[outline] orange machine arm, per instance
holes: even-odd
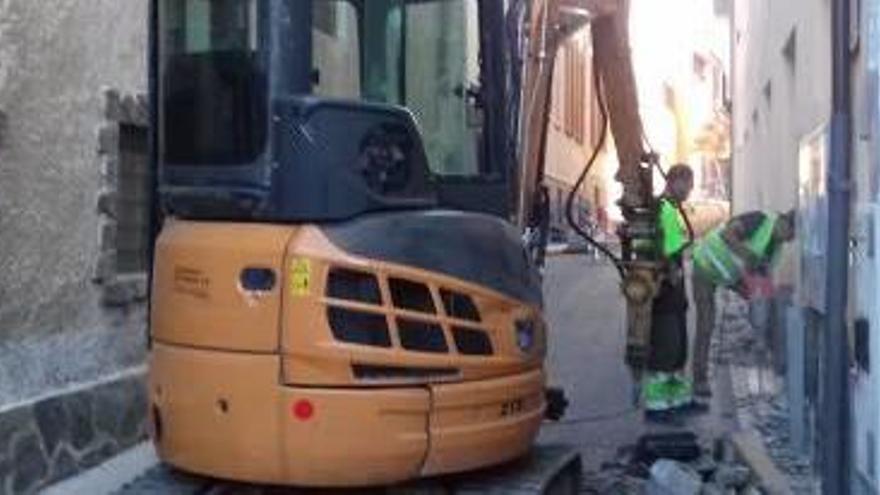
[[[592,38],[595,56],[595,66],[600,75],[606,97],[611,129],[617,150],[620,166],[615,177],[623,186],[623,203],[628,204],[640,204],[652,191],[643,191],[639,170],[643,151],[642,141],[643,129],[638,107],[638,100],[629,44],[628,16],[629,12],[629,0],[532,0],[526,29],[528,44],[523,87],[523,166],[520,178],[517,219],[522,228],[529,227],[531,214],[544,165],[545,153],[544,141],[547,133],[554,63],[558,48],[565,39],[588,22],[592,22]]]

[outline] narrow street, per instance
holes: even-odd
[[[618,449],[634,444],[642,434],[662,428],[644,423],[641,413],[633,405],[633,385],[629,372],[623,361],[624,337],[624,306],[619,294],[617,274],[611,265],[575,256],[556,257],[549,265],[545,283],[547,312],[551,329],[549,362],[551,383],[564,387],[571,403],[566,419],[557,424],[547,423],[540,440],[549,443],[576,443],[582,452],[585,474],[598,470],[602,463],[614,460]],[[685,427],[694,431],[705,444],[734,429],[736,425],[731,406],[729,379],[725,373],[716,372],[712,407],[708,413],[689,417]],[[690,333],[693,328],[693,315],[691,315]]]

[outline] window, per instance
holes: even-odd
[[[100,217],[98,236],[98,253],[93,281],[102,287],[102,305],[109,307],[123,307],[141,302],[147,298],[147,272],[149,268],[151,196],[150,197],[154,171],[150,167],[148,140],[147,96],[142,94],[122,94],[114,89],[106,89],[104,93],[103,113],[105,120],[100,127],[97,137],[98,156],[101,166],[102,189],[97,198],[97,207]]]
[[[432,171],[441,175],[475,175],[479,174],[478,145],[481,139],[482,121],[478,111],[480,86],[478,4],[473,0],[408,4],[406,19],[407,26],[405,63],[406,69],[406,103],[413,111],[421,126]]]
[[[121,124],[119,128],[119,158],[117,200],[117,208],[118,212],[116,237],[117,241],[116,257],[117,263],[117,272],[121,274],[133,274],[145,272],[148,267],[149,221],[151,171],[149,166],[148,137],[147,128],[130,124]]]
[[[162,18],[160,84],[161,109],[160,116],[160,150],[165,163],[171,165],[238,165],[253,162],[262,152],[266,141],[268,116],[266,105],[267,78],[261,50],[257,10],[265,3],[255,0],[164,0],[159,4]]]
[[[366,100],[406,106],[412,111],[420,127],[432,172],[439,175],[472,176],[480,174],[480,145],[482,137],[480,46],[477,0],[457,0],[406,2],[402,0],[369,0],[356,9],[353,3],[342,0],[315,1],[313,40],[315,79],[313,90],[316,94],[329,97]],[[334,10],[336,37],[326,35],[324,12]]]
[[[312,32],[314,80],[313,92],[321,96],[346,99],[357,99],[361,97],[360,58],[357,12],[352,4],[345,2],[318,1],[313,3],[313,18],[314,28]]]
[[[564,72],[565,84],[565,123],[564,127],[566,135],[570,137],[580,144],[584,143],[586,109],[585,87],[586,63],[586,55],[579,43],[569,42],[564,49],[564,60],[565,68]]]

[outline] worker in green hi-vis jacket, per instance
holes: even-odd
[[[793,240],[795,236],[795,211],[780,214],[754,211],[738,215],[711,231],[695,243],[691,254],[693,262],[692,284],[697,316],[696,335],[694,349],[693,376],[695,392],[698,396],[707,397],[712,396],[708,375],[710,342],[716,318],[716,288],[721,287],[733,290],[745,298],[750,300],[755,294],[749,282],[756,280],[772,283],[771,272],[784,244]]]
[[[660,286],[653,302],[650,347],[642,391],[646,418],[661,420],[678,411],[693,404],[691,383],[684,372],[687,361],[688,340],[687,331],[687,317],[688,303],[685,283],[683,259],[685,250],[690,244],[687,226],[680,209],[691,193],[694,180],[692,171],[687,165],[677,164],[668,171],[665,190],[657,200],[657,231],[655,253],[660,266]]]

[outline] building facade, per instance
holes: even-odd
[[[659,153],[664,166],[680,163],[690,164],[695,176],[695,186],[691,201],[724,201],[728,200],[729,140],[729,51],[728,34],[729,13],[716,9],[713,1],[672,0],[663,2],[636,0],[632,4],[630,28],[632,39],[633,58],[639,92],[640,105],[645,131],[646,144]],[[670,29],[666,19],[679,23],[676,29]],[[657,177],[658,186],[663,184],[661,178]]]
[[[602,119],[595,90],[592,49],[589,26],[581,29],[561,45],[557,54],[553,78],[552,98],[547,139],[545,181],[550,195],[551,213],[551,228],[558,237],[570,231],[566,218],[566,202],[569,194],[599,143],[602,126]],[[583,225],[603,223],[604,215],[599,211],[606,211],[614,199],[609,187],[613,187],[613,172],[610,166],[607,146],[600,154],[575,198],[576,219]]]
[[[24,0],[0,1],[0,231],[0,266],[5,274],[0,280],[0,493],[30,493],[45,484],[91,466],[143,439],[146,398],[142,383],[146,338],[147,147],[146,78],[146,1],[35,2]]]
[[[797,209],[799,213],[798,240],[789,248],[776,274],[784,289],[775,298],[767,327],[778,371],[785,379],[791,417],[794,448],[806,454],[820,467],[823,441],[830,441],[822,425],[823,330],[826,324],[825,292],[828,231],[827,193],[832,109],[832,3],[824,0],[786,0],[770,2],[746,0],[733,2],[732,44],[733,68],[733,203],[735,211]],[[880,257],[876,256],[880,210],[878,179],[880,172],[880,102],[877,91],[880,54],[880,1],[851,2],[850,42],[851,86],[851,220],[849,262],[848,336],[850,355],[851,430],[841,434],[848,437],[851,450],[850,470],[854,493],[880,493],[877,441],[880,426],[880,377],[873,362],[880,349],[874,330],[880,322],[877,301],[880,291]]]

